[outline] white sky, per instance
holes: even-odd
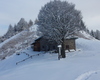
[[[42,6],[51,0],[0,0],[0,35],[3,35],[6,31],[9,25],[10,24],[14,25],[15,24],[21,19],[19,18],[25,18],[26,21],[29,21],[30,19],[34,21],[36,19],[40,9],[41,9],[41,5]],[[80,10],[82,12],[83,18],[84,21],[86,26],[90,29],[96,30],[96,29],[100,30],[100,8],[99,10],[100,6],[100,0],[68,0],[66,1],[71,2],[75,4],[76,5],[76,9]]]

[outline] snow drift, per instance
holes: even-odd
[[[88,40],[80,38],[79,40],[78,38],[76,42],[77,46],[77,51],[66,53],[67,57],[64,59],[58,60],[57,57],[59,55],[55,54],[45,53],[45,54],[42,52],[33,52],[30,47],[29,49],[23,50],[21,55],[15,55],[15,54],[2,61],[0,61],[0,79],[3,80],[99,80],[100,78],[100,59],[100,52],[99,48],[100,44],[100,41],[96,40]],[[16,65],[16,61],[17,62],[24,59],[28,57],[24,52],[28,53],[30,55],[35,55],[39,53],[40,54],[39,56],[35,56],[23,62]]]

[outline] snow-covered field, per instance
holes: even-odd
[[[0,80],[100,80],[100,41],[96,40],[89,40],[81,39],[81,38],[76,40],[77,44],[76,42],[77,46],[77,51],[72,52],[68,53],[66,53],[66,58],[64,59],[58,60],[57,58],[57,54],[48,54],[50,53],[42,54],[40,53],[44,53],[42,52],[33,52],[30,48],[27,50],[22,51],[25,52],[31,55],[35,55],[37,56],[35,56],[20,63],[19,62],[16,66],[16,62],[20,61],[28,57],[29,56],[24,53],[23,53],[20,55],[19,56],[15,54],[2,61],[0,61]],[[37,55],[35,54],[39,54],[41,55]]]

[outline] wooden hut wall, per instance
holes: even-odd
[[[70,49],[75,49],[76,51],[75,40],[76,39],[68,39],[64,41],[65,45],[65,49],[67,49],[68,46],[69,48]]]
[[[42,38],[40,41],[40,45],[41,43],[40,47],[41,51],[48,51],[49,47],[48,46],[48,41],[46,39]]]
[[[40,45],[41,43],[40,47],[41,51],[48,51],[52,50],[57,49],[57,44],[55,42],[51,42],[46,39],[42,38],[40,41]]]
[[[34,51],[40,51],[40,40],[39,40],[35,42],[34,45]]]
[[[46,39],[42,37],[42,38],[37,39],[35,42],[36,43],[31,44],[34,45],[34,51],[47,51],[54,50],[58,50],[57,43],[54,41],[51,42]],[[64,45],[65,50],[68,49],[69,46],[69,49],[75,49],[76,51],[75,39],[67,39],[64,41],[65,47]],[[33,46],[32,45],[32,47],[33,47]]]

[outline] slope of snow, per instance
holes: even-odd
[[[91,40],[95,40],[95,38],[93,37],[88,33],[84,31],[80,31],[75,33],[78,37],[87,39]]]
[[[99,80],[100,78],[100,50],[99,52],[100,41],[96,40],[86,40],[81,38],[76,40],[77,44],[76,42],[77,47],[77,51],[72,52],[68,53],[66,53],[66,58],[64,59],[58,60],[57,58],[57,54],[52,54],[41,52],[33,52],[30,47],[28,50],[23,50],[21,54],[19,56],[15,54],[2,61],[0,61],[0,80]],[[29,53],[27,54],[32,55],[41,54],[37,56],[34,56],[31,58],[16,65],[16,62],[20,61],[28,57],[24,52]]]
[[[22,35],[27,33],[27,31],[23,31],[15,35],[1,43],[0,42],[0,47],[1,47],[8,42],[12,40],[18,38],[16,37],[21,37]],[[34,25],[30,27],[29,30],[31,32],[37,31],[37,25]]]
[[[17,34],[14,36],[13,36],[10,38],[1,43],[0,42],[0,47],[1,47],[8,42],[14,39],[15,39],[20,36],[20,35],[25,33],[27,31],[22,31],[22,32]]]
[[[28,30],[25,30],[21,32],[6,40],[0,44],[0,60],[1,60],[7,57],[8,56],[9,56],[15,53],[16,52],[18,52],[22,50],[23,49],[28,48],[26,47],[30,46],[31,43],[38,37],[37,34],[36,29],[36,25],[32,25],[34,26],[30,27],[31,28],[33,27],[35,29],[31,30],[33,29],[29,30],[31,29]]]

